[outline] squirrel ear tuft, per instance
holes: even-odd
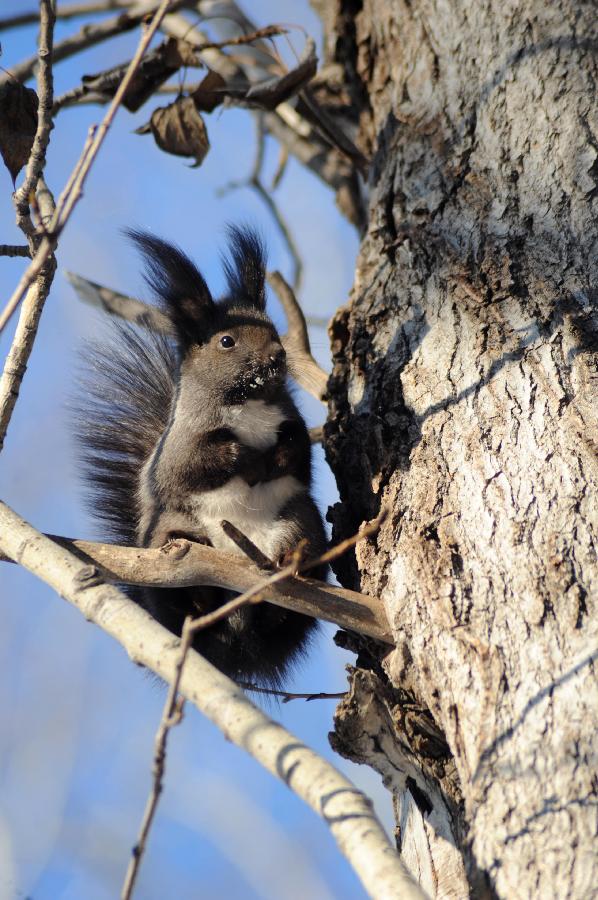
[[[205,280],[195,265],[180,248],[146,232],[134,229],[126,229],[125,234],[131,239],[143,256],[146,265],[145,280],[164,305],[180,340],[185,345],[202,342],[213,318],[215,305]]]
[[[266,302],[265,293],[266,253],[264,245],[257,232],[249,227],[240,227],[229,225],[227,229],[230,252],[232,263],[224,258],[223,265],[231,299],[243,305],[250,305],[264,312]]]

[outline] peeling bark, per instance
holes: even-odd
[[[567,0],[498,4],[476,0],[338,0],[324,4],[329,62],[343,66],[355,109],[356,142],[373,159],[368,230],[362,242],[352,299],[332,324],[334,362],[325,445],[342,497],[332,516],[337,538],[388,505],[392,512],[383,529],[337,572],[345,585],[384,598],[397,645],[377,673],[356,672],[352,697],[340,712],[335,743],[341,751],[380,770],[397,798],[403,848],[410,847],[432,897],[467,896],[434,879],[448,858],[476,896],[582,898],[598,896],[596,675],[598,571],[596,548],[598,293],[598,139],[595,5]],[[445,740],[456,779],[449,807],[445,780],[410,741],[390,695],[398,690],[411,696]]]

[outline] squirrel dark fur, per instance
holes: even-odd
[[[285,353],[274,325],[265,312],[265,252],[253,230],[230,227],[230,260],[223,263],[229,292],[215,303],[201,273],[179,248],[142,231],[127,232],[146,260],[146,279],[172,325],[172,336],[126,324],[116,325],[117,341],[91,351],[92,367],[77,414],[77,436],[95,515],[108,525],[110,539],[118,543],[154,548],[183,535],[232,553],[240,552],[219,526],[222,519],[230,520],[272,560],[282,559],[304,539],[310,555],[319,555],[327,544],[322,519],[311,494],[311,447],[308,431],[287,387]],[[292,662],[303,654],[318,625],[312,618],[264,603],[245,607],[227,619],[197,634],[193,646],[228,676],[278,686]],[[186,615],[198,616],[213,609],[232,596],[230,591],[214,588],[163,589],[128,587],[126,592],[172,632],[179,634]],[[313,575],[325,578],[323,567]]]

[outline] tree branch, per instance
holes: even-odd
[[[108,314],[136,324],[144,326],[161,333],[173,333],[170,321],[167,316],[156,307],[108,288],[74,273],[65,270],[64,275],[72,286],[80,299],[89,305],[103,309]]]
[[[23,183],[14,195],[17,224],[28,239],[28,256],[32,255],[40,243],[30,213],[31,196],[35,192],[45,213],[54,211],[53,198],[42,179],[47,148],[52,127],[53,81],[53,36],[55,20],[53,0],[40,0],[40,10],[38,88],[39,99],[37,128],[27,164]],[[49,252],[38,271],[35,281],[30,282],[10,350],[6,358],[0,382],[0,452],[3,447],[5,437],[19,392],[21,383],[34,343],[41,314],[52,284],[56,266],[53,256]]]
[[[0,256],[13,257],[30,257],[31,253],[29,247],[25,245],[5,245],[0,245]]]
[[[244,592],[263,585],[264,571],[240,557],[218,551],[213,548],[180,539],[161,549],[147,549],[75,540],[54,536],[47,537],[95,569],[106,582],[117,584],[124,583],[157,587],[184,587],[200,585],[221,587]],[[394,644],[383,606],[378,599],[312,579],[288,577],[282,584],[269,584],[266,600],[276,605],[334,623],[340,627],[366,635],[385,643]],[[0,561],[6,561],[7,557],[0,554]]]
[[[126,9],[135,5],[134,0],[102,0],[102,2],[74,4],[66,6],[61,5],[56,11],[56,18],[63,20],[111,11],[118,9]],[[34,24],[40,19],[37,10],[0,19],[0,33],[13,28]]]
[[[233,742],[244,749],[306,802],[327,822],[336,841],[372,897],[401,900],[424,900],[425,896],[403,864],[373,812],[371,802],[332,766],[251,703],[242,690],[194,651],[190,651],[180,677],[179,692],[200,710]],[[175,679],[181,644],[146,612],[115,588],[99,581],[95,568],[82,562],[64,548],[38,532],[5,505],[0,502],[0,546],[7,555],[41,578],[97,625],[120,642],[134,662],[148,667],[171,685]]]
[[[82,51],[123,33],[131,30],[157,12],[161,5],[156,2],[150,8],[146,6],[137,12],[124,12],[106,21],[98,23],[83,25],[79,31],[56,44],[53,57],[55,63],[60,62]],[[23,82],[31,77],[35,69],[38,59],[37,53],[8,70],[14,79]],[[173,11],[187,4],[189,0],[171,0],[170,7]]]

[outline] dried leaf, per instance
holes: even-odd
[[[223,102],[226,96],[223,90],[226,85],[225,79],[221,75],[211,69],[191,95],[197,110],[201,111],[210,112]]]
[[[35,91],[9,78],[0,87],[0,152],[12,179],[14,188],[17,175],[22,168],[28,161],[37,127],[38,98]]]
[[[197,50],[188,41],[181,39],[169,38],[164,45],[164,59],[169,64],[177,68],[182,66],[199,67],[203,65],[198,56]]]
[[[205,125],[191,97],[181,97],[168,106],[156,109],[151,116],[150,125],[157,145],[166,152],[195,159],[195,165],[199,166],[207,154],[209,147],[209,141]]]

